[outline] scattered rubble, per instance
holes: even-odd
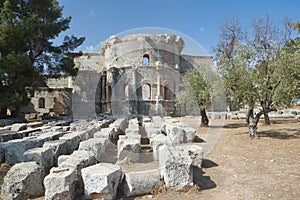
[[[81,121],[38,122],[9,125],[0,129],[0,161],[13,166],[5,177],[1,196],[11,199],[20,199],[33,198],[45,195],[45,199],[72,199],[81,195],[88,199],[100,198],[115,199],[117,194],[117,187],[121,188],[124,196],[131,197],[138,195],[149,194],[154,188],[165,184],[167,187],[180,190],[193,185],[193,166],[201,167],[203,156],[203,150],[201,146],[196,144],[191,144],[195,138],[196,130],[181,123],[177,120],[169,117],[165,118],[155,116],[142,118],[122,119],[105,119],[89,121],[79,120]],[[243,119],[242,113],[209,113],[210,117],[216,119],[227,119],[236,116]],[[125,170],[124,166],[138,165],[146,163],[158,163],[155,169]],[[270,117],[283,116],[295,116],[300,115],[299,111],[285,110],[286,111],[270,113]],[[149,155],[151,159],[144,159]]]

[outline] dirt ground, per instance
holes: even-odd
[[[188,199],[233,200],[253,200],[276,199],[293,200],[300,199],[300,119],[271,119],[272,126],[266,126],[260,123],[258,127],[258,136],[254,139],[250,139],[247,133],[247,128],[244,120],[226,120],[216,144],[210,152],[204,156],[202,169],[194,168],[194,181],[195,185],[187,191],[177,191],[167,190],[163,187],[156,190],[155,194],[151,194],[140,197],[130,198],[133,199],[165,199],[169,200],[180,199],[190,200]],[[198,137],[197,144],[201,145],[205,143],[201,138],[205,138],[208,129],[221,128],[213,125],[209,128],[198,128],[199,118],[184,118],[182,121],[198,129]],[[0,184],[2,184],[3,178],[8,168],[5,164],[2,164],[0,170]]]
[[[265,126],[262,119],[258,127],[258,136],[254,139],[250,139],[247,133],[247,128],[244,120],[226,120],[220,136],[212,151],[204,157],[202,169],[194,172],[194,177],[195,187],[186,192],[167,191],[158,194],[141,197],[136,199],[164,199],[168,200],[181,199],[189,200],[190,199],[229,200],[260,200],[269,199],[296,200],[300,199],[300,119],[271,119],[271,126]],[[208,128],[201,128],[197,127],[197,120],[192,118],[182,120],[198,129],[198,137],[203,138]]]

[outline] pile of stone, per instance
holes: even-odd
[[[215,120],[222,119],[220,120],[231,119],[246,119],[247,117],[248,110],[246,109],[242,109],[238,111],[226,112],[208,112],[207,114],[210,119]],[[300,110],[298,109],[285,109],[283,110],[273,111],[268,113],[269,117],[272,118],[299,118],[300,116]],[[254,114],[256,114],[260,112],[262,110],[258,109],[254,109]],[[261,115],[261,118],[264,118],[264,115]]]
[[[80,197],[88,199],[116,199],[118,194],[128,197],[139,195],[148,194],[155,188],[164,184],[168,187],[176,189],[182,189],[193,185],[193,166],[201,167],[203,151],[201,147],[195,144],[191,144],[197,131],[171,118],[163,118],[154,116],[150,118],[108,120],[80,121],[72,123],[62,130],[40,134],[36,136],[26,137],[24,141],[17,140],[1,143],[1,147],[5,150],[5,162],[11,165],[15,164],[6,175],[2,188],[2,197],[9,199],[19,199],[34,198],[45,195],[45,199],[74,199]],[[145,145],[150,147],[150,151],[143,151]],[[145,157],[151,155],[151,160],[145,161]],[[117,193],[118,189],[123,194]],[[9,158],[13,156],[18,158]]]

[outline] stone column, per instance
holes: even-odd
[[[137,70],[135,66],[133,64],[132,69],[132,85],[130,85],[129,90],[129,102],[132,102],[130,103],[131,109],[130,108],[131,114],[133,114],[137,113],[137,83],[136,70]]]

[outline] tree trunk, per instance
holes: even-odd
[[[248,125],[250,122],[250,118],[254,119],[252,118],[254,118],[254,113],[253,108],[250,108],[248,111],[246,121]]]
[[[270,125],[270,120],[268,114],[269,113],[264,113],[264,117],[265,125]]]
[[[265,109],[261,111],[257,114],[256,114],[255,118],[250,118],[248,126],[249,130],[249,135],[252,139],[253,138],[256,136],[257,131],[257,127],[260,117],[262,114],[267,115],[267,119],[269,120],[269,118],[268,113],[272,111],[276,111],[276,109],[274,108],[269,109],[271,108],[267,109]]]
[[[258,117],[258,120],[257,120],[252,117],[249,118],[248,126],[249,134],[250,138],[254,138],[256,136],[257,130],[257,124],[259,119]]]
[[[209,120],[206,114],[206,112],[205,108],[204,108],[200,110],[201,118],[201,125],[199,126],[204,127],[208,127],[209,126],[208,123],[209,125]]]

